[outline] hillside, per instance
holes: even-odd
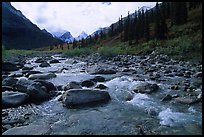
[[[2,5],[2,43],[6,49],[31,49],[35,48],[44,47],[57,44],[62,43],[62,41],[58,39],[52,37],[52,35],[44,30],[40,30],[39,28],[23,15],[20,11],[15,9],[9,2],[3,2]]]
[[[125,38],[125,28],[121,33],[119,29],[119,22],[112,24],[108,29],[108,33],[104,33],[102,32],[97,35],[87,38],[84,45],[80,42],[76,43],[78,48],[84,47],[92,49],[92,52],[99,52],[107,54],[132,54],[136,55],[143,54],[148,54],[155,50],[156,50],[160,53],[166,54],[174,58],[184,60],[198,60],[202,61],[202,3],[198,3],[195,7],[190,9],[188,7],[187,17],[185,22],[181,24],[173,24],[171,18],[169,17],[165,19],[167,30],[164,35],[165,38],[157,38],[156,33],[155,21],[151,20],[149,23],[149,39],[145,38],[145,33],[146,32],[142,31],[143,35],[136,40],[133,37],[141,35],[140,30],[134,32],[132,38],[128,40],[124,40]],[[149,19],[152,12],[155,12],[155,7],[147,12]],[[68,51],[63,51],[66,53],[71,53],[72,49],[70,43]],[[128,17],[124,17],[123,22],[127,21]],[[63,47],[63,49],[67,49],[66,43]],[[136,14],[132,14],[130,16],[132,17]],[[60,50],[61,47],[57,48],[54,48]],[[130,27],[130,30],[134,29]],[[128,33],[127,38],[130,34]],[[86,53],[84,50],[83,53]],[[88,50],[87,53],[90,53]],[[189,5],[186,6],[189,7]],[[163,32],[158,32],[161,33]]]

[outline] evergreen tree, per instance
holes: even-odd
[[[125,25],[124,26],[124,42],[128,41],[128,36],[129,32],[127,31],[129,31],[129,27],[130,19],[129,11],[128,10],[128,14]]]
[[[160,14],[158,2],[156,4],[155,11],[156,9],[155,14],[155,24],[154,29],[155,27],[154,32],[155,30],[155,35],[156,39],[160,39],[161,38],[161,34],[160,21],[160,16],[161,18]]]
[[[133,28],[134,27],[135,28],[134,31],[134,39],[137,44],[137,42],[139,37],[138,32],[139,34],[139,29],[138,16],[137,11],[135,11],[134,24]]]
[[[129,45],[132,45],[133,35],[133,28],[132,30],[133,26],[133,23],[130,19],[128,27],[129,31],[128,29],[128,35]]]
[[[144,15],[145,16],[144,19],[144,38],[147,40],[149,40],[149,21],[147,11],[146,12]]]

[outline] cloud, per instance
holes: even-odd
[[[131,14],[140,7],[144,6],[151,6],[149,7],[155,6],[156,2],[12,2],[11,4],[17,9],[22,11],[23,14],[35,24],[39,26],[42,30],[44,28],[50,32],[53,33],[53,32],[65,30],[70,31],[73,36],[76,37],[84,30],[88,35],[92,33],[101,27],[105,27],[109,26],[113,23],[118,21],[119,17],[121,16],[126,17],[129,10]]]
[[[48,20],[46,18],[39,16],[41,17],[36,18],[36,22],[39,24],[43,24],[47,23]]]

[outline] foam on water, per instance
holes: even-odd
[[[173,127],[174,126],[186,126],[184,125],[188,123],[192,123],[196,122],[200,124],[202,124],[202,120],[201,122],[202,117],[198,115],[199,116],[194,115],[190,113],[186,113],[176,112],[172,111],[172,109],[168,108],[164,110],[159,113],[158,118],[161,120],[160,123],[162,125]]]

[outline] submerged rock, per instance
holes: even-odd
[[[62,101],[65,106],[69,108],[81,106],[94,106],[98,104],[105,103],[109,101],[111,99],[109,93],[106,91],[100,90],[84,89],[73,89],[66,91],[62,96],[63,100]]]

